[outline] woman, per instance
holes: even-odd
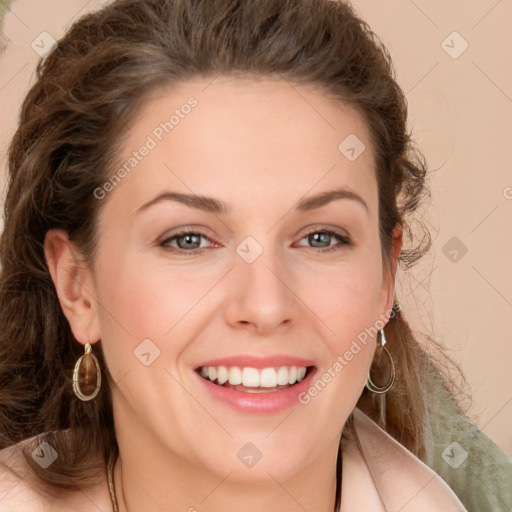
[[[425,462],[433,457],[428,437],[436,431],[432,396],[450,385],[412,335],[394,292],[398,262],[408,267],[428,249],[428,237],[415,246],[408,221],[425,192],[425,164],[406,133],[407,103],[394,78],[388,53],[348,4],[326,0],[260,1],[121,0],[79,20],[40,66],[36,83],[27,96],[10,152],[10,179],[1,244],[1,383],[2,506],[7,510],[243,510],[248,511],[467,510],[456,494]]]

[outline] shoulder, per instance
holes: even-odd
[[[41,481],[27,463],[21,448],[26,448],[29,452],[35,445],[34,457],[40,456],[44,457],[49,454],[40,451],[42,444],[38,445],[37,436],[13,446],[0,450],[0,512],[70,512],[96,512],[100,510],[111,510],[111,503],[105,474],[105,479],[94,487],[88,487],[66,492],[52,492],[45,482]]]
[[[464,506],[454,492],[441,477],[381,428],[359,409],[355,407],[353,417],[357,440],[352,436],[351,431],[342,445],[343,455],[343,471],[342,482],[347,478],[352,489],[357,489],[358,493],[348,491],[348,496],[343,497],[344,484],[342,488],[342,498],[352,499],[355,504],[364,495],[366,499],[373,499],[376,505],[383,502],[389,510],[396,510],[420,512],[435,510],[444,510],[448,512],[466,512]]]
[[[486,512],[504,509],[512,511],[512,460],[461,410],[452,395],[440,386],[427,396],[428,412],[425,416],[427,453],[424,462],[443,478],[464,502],[468,509]]]
[[[0,450],[0,512],[45,512],[50,510],[50,505],[44,498],[35,488],[29,475],[29,470],[26,464],[21,448],[22,444],[19,444]]]

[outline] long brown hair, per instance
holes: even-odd
[[[25,448],[26,461],[46,487],[59,491],[95,483],[103,474],[105,461],[118,450],[114,430],[109,373],[102,356],[100,341],[95,347],[103,375],[107,377],[97,398],[86,403],[73,396],[71,379],[74,365],[84,349],[74,338],[61,309],[45,259],[43,244],[48,229],[63,228],[89,262],[94,261],[97,246],[96,223],[102,202],[93,193],[112,173],[117,151],[131,119],[150,92],[196,77],[231,75],[279,77],[292,83],[316,85],[329,95],[356,108],[370,129],[379,193],[379,223],[383,263],[388,266],[394,225],[403,225],[407,243],[399,258],[405,270],[429,250],[429,231],[412,229],[413,212],[428,195],[426,184],[427,164],[406,130],[407,106],[404,94],[397,82],[388,50],[348,3],[330,0],[119,0],[79,19],[37,69],[37,79],[22,105],[19,126],[9,149],[9,180],[4,213],[5,227],[0,240],[1,273],[0,292],[0,449],[38,435],[38,442],[46,441],[58,452],[58,458],[44,470],[30,456],[31,445]],[[387,395],[386,430],[417,456],[424,456],[423,423],[425,412],[422,388],[437,380],[450,388],[449,379],[440,377],[442,369],[416,340],[402,312],[397,311],[385,330],[397,373],[396,385]],[[365,388],[357,405],[372,418],[379,418],[379,405]]]

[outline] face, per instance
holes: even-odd
[[[380,326],[393,301],[393,276],[383,268],[378,226],[378,191],[368,130],[356,110],[333,103],[313,87],[292,86],[285,81],[221,79],[195,81],[152,95],[132,122],[115,174],[95,195],[100,203],[98,256],[88,271],[86,288],[92,297],[90,311],[68,316],[77,340],[94,342],[91,332],[98,333],[113,381],[112,386],[116,430],[121,448],[150,452],[191,470],[199,468],[223,477],[230,471],[232,480],[248,481],[268,479],[268,471],[281,481],[322,461],[334,462],[343,425],[361,395],[375,348],[372,326]],[[262,457],[252,468],[249,460]]]

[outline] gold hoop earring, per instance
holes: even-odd
[[[101,385],[101,372],[98,360],[94,354],[92,354],[92,349],[90,344],[86,343],[85,348],[85,352],[77,361],[73,373],[73,391],[78,398],[83,401],[89,401],[96,397],[99,392]]]
[[[389,351],[385,346],[386,342],[387,342],[383,328],[380,331],[380,340],[376,350],[384,350],[385,353],[389,360],[391,370],[390,372],[390,376],[387,383],[383,386],[377,386],[373,381],[371,377],[371,369],[369,372],[365,385],[366,388],[371,392],[378,395],[383,395],[390,391],[394,385],[396,377],[394,361]]]

